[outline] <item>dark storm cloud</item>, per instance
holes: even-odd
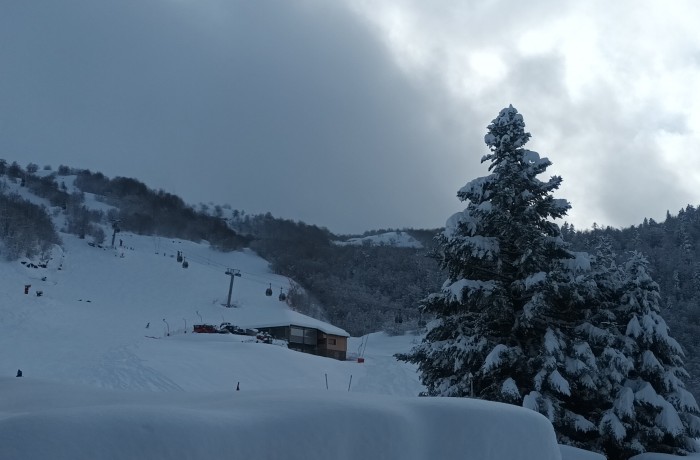
[[[265,212],[324,225],[336,231],[360,231],[371,227],[440,225],[454,204],[449,202],[459,184],[442,180],[446,173],[440,159],[449,156],[451,142],[439,139],[445,121],[433,104],[440,96],[440,88],[430,94],[399,71],[371,31],[341,6],[322,2],[97,2],[87,1],[22,3],[3,7],[0,23],[0,58],[7,70],[1,84],[0,146],[3,157],[16,161],[68,165],[139,178],[151,186],[182,194],[187,201],[214,201],[252,212]]]
[[[698,36],[694,3],[680,1],[670,6],[645,1],[643,9],[630,2],[495,1],[483,2],[388,0],[333,2],[318,0],[285,1],[163,0],[110,2],[38,0],[30,2],[9,2],[0,7],[0,157],[18,161],[68,165],[139,178],[151,186],[179,194],[189,202],[229,203],[235,208],[293,218],[347,232],[380,227],[436,227],[461,206],[454,193],[469,180],[487,172],[479,160],[486,151],[483,140],[487,125],[505,105],[512,104],[522,113],[533,138],[528,147],[552,159],[551,174],[560,174],[565,181],[557,195],[572,202],[569,219],[579,227],[635,224],[700,201],[700,159],[690,153],[700,148]]]

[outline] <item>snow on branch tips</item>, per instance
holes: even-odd
[[[558,370],[554,370],[548,377],[548,381],[552,388],[558,392],[564,395],[569,396],[571,395],[571,391],[569,382],[560,374]]]
[[[591,432],[596,430],[597,428],[594,424],[581,415],[573,413],[574,412],[567,411],[567,416],[570,420],[575,430],[581,432]]]
[[[623,440],[626,436],[627,432],[623,425],[617,416],[611,411],[607,411],[604,415],[601,421],[600,426],[600,432],[608,433],[614,437],[618,442]]]
[[[683,388],[679,387],[676,391],[670,394],[669,399],[675,407],[682,411],[696,413],[700,412],[700,408],[699,408],[695,398],[692,394]]]
[[[685,429],[678,413],[674,407],[668,402],[664,401],[662,405],[662,409],[656,418],[656,422],[661,428],[665,432],[673,436],[677,436],[684,433]]]
[[[482,368],[486,373],[500,366],[503,362],[502,355],[508,351],[508,346],[501,344],[497,344],[492,350],[486,357]]]
[[[641,389],[635,393],[635,400],[644,403],[651,405],[658,408],[663,407],[663,405],[666,401],[656,392],[650,383],[644,382]]]
[[[633,391],[628,387],[622,387],[619,391],[617,397],[614,402],[614,409],[616,414],[623,419],[628,418],[634,418],[635,414],[634,405],[634,399],[635,399]]]
[[[544,339],[544,346],[546,351],[551,354],[561,351],[562,343],[559,339],[556,334],[551,328],[547,328]]]
[[[462,279],[454,282],[448,279],[443,285],[442,290],[449,301],[463,302],[465,290],[466,290],[469,297],[478,292],[483,293],[491,293],[496,287],[496,283],[493,281],[486,281]]]
[[[464,245],[471,250],[472,257],[482,259],[486,258],[492,260],[496,258],[500,251],[500,247],[498,239],[491,237],[486,237],[479,235],[464,237],[461,241]]]
[[[540,409],[540,404],[541,394],[537,391],[532,391],[523,398],[523,407],[530,409],[539,413]]]
[[[529,165],[536,168],[541,167],[545,167],[551,165],[551,163],[548,158],[541,158],[538,152],[525,149],[522,152],[522,160],[524,164]]]
[[[552,202],[552,209],[555,210],[560,211],[558,212],[563,213],[571,209],[571,205],[568,200],[564,199],[553,199]]]
[[[504,381],[501,387],[501,394],[508,398],[515,400],[520,400],[521,396],[515,380],[510,377]]]
[[[495,174],[492,174],[487,176],[476,178],[469,182],[458,191],[457,196],[463,201],[469,200],[472,203],[478,204],[490,198],[490,194],[489,189],[498,178]]]
[[[529,290],[533,288],[534,286],[542,284],[546,281],[547,273],[541,271],[529,276],[525,280],[524,285],[525,283],[525,289]]]
[[[463,210],[465,211],[455,213],[447,220],[443,234],[447,239],[453,238],[458,232],[461,223],[463,225],[463,229],[470,235],[475,234],[477,229],[477,220],[470,215],[468,209]]]
[[[663,366],[658,360],[654,354],[651,350],[645,350],[642,355],[642,370],[647,371],[645,372],[663,371]]]
[[[626,332],[627,336],[635,338],[639,337],[642,333],[642,329],[640,324],[636,315],[634,315],[627,325]]]

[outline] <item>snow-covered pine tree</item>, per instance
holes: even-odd
[[[548,307],[541,314],[548,324],[541,347],[533,341],[532,355],[529,359],[531,370],[539,369],[534,378],[534,388],[523,400],[523,406],[542,412],[550,418],[555,428],[560,443],[589,449],[597,436],[595,410],[600,404],[598,367],[595,354],[584,332],[577,326],[588,320],[597,323],[599,315],[598,289],[591,272],[591,256],[586,253],[572,253],[573,258],[555,260],[552,271],[548,273],[546,281],[541,288],[542,303]],[[542,331],[533,327],[533,337],[538,338]]]
[[[603,236],[597,242],[594,254],[591,259],[591,269],[585,276],[591,285],[585,303],[583,320],[575,329],[574,340],[590,352],[587,357],[593,356],[593,360],[585,360],[583,365],[577,360],[570,361],[569,367],[579,368],[585,373],[584,384],[574,389],[571,397],[567,402],[567,408],[573,412],[579,414],[592,424],[580,427],[585,429],[565,430],[560,438],[564,443],[573,445],[594,451],[604,451],[599,433],[598,424],[605,411],[612,408],[619,387],[634,365],[621,350],[622,346],[614,310],[618,307],[622,288],[622,273],[617,264],[611,241]]]
[[[587,372],[567,368],[568,359],[576,355],[592,369],[593,360],[589,349],[569,337],[583,315],[580,279],[577,262],[588,263],[587,256],[579,261],[567,248],[553,219],[563,217],[570,206],[565,200],[555,199],[551,194],[560,186],[561,178],[555,176],[544,182],[537,178],[552,163],[523,147],[530,137],[520,114],[511,106],[502,110],[489,126],[485,141],[491,152],[482,158],[482,162],[490,162],[490,175],[473,180],[458,192],[458,197],[467,203],[466,209],[450,218],[443,233],[437,237],[440,247],[438,258],[448,277],[440,291],[430,295],[421,307],[436,318],[429,326],[425,339],[408,354],[398,355],[399,359],[417,364],[428,395],[443,396],[468,396],[523,405],[546,414],[554,423],[578,426],[590,432],[596,426],[584,417],[566,409],[564,401],[570,397],[572,385],[587,385]]]
[[[693,438],[700,437],[700,420],[697,416],[699,409],[694,397],[686,389],[682,379],[689,377],[683,363],[683,353],[679,343],[669,335],[669,329],[660,314],[660,299],[659,288],[648,273],[648,262],[640,253],[634,252],[624,266],[624,279],[619,306],[616,310],[617,320],[620,329],[621,353],[626,358],[628,371],[619,383],[613,378],[615,399],[612,407],[604,413],[599,426],[608,456],[625,457],[644,451],[683,454],[696,450]]]

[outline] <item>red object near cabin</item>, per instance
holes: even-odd
[[[218,331],[215,326],[207,324],[197,324],[193,326],[193,332],[196,333],[217,333]]]

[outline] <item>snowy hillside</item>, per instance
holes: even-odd
[[[276,296],[288,288],[291,280],[270,272],[268,262],[249,250],[219,253],[203,243],[122,232],[117,235],[115,249],[62,233],[63,246],[55,246],[48,257],[0,263],[0,417],[0,459],[153,459],[251,457],[265,459],[284,458],[395,459],[455,458],[467,452],[470,459],[536,459],[601,460],[597,454],[557,446],[551,424],[539,414],[522,408],[466,399],[416,398],[423,389],[413,365],[395,360],[394,353],[408,351],[420,338],[409,335],[390,337],[380,333],[348,340],[348,362],[291,351],[281,344],[258,343],[254,337],[228,334],[194,334],[191,329],[195,323],[219,324],[226,321],[246,329],[288,322],[344,335],[339,328],[293,311]],[[226,308],[231,270],[240,271],[233,284],[232,308]],[[86,206],[98,210],[107,207],[97,197],[86,194]],[[19,187],[13,188],[38,204],[48,205]],[[60,211],[53,216],[58,229],[62,226]],[[270,286],[276,295],[264,295]],[[181,253],[187,266],[176,259]]]
[[[345,241],[334,241],[334,244],[341,246],[348,245],[352,245],[361,246],[365,244],[380,246],[389,246],[411,248],[420,248],[424,247],[421,243],[406,232],[388,232],[364,237],[351,238]]]
[[[337,458],[425,458],[427,452],[442,452],[445,459],[464,449],[469,441],[496,431],[518,440],[514,446],[482,447],[513,459],[559,458],[550,424],[536,413],[512,407],[502,407],[476,401],[414,398],[422,389],[413,366],[395,361],[393,353],[407,350],[416,338],[409,336],[390,338],[380,334],[350,340],[349,352],[362,352],[365,362],[333,360],[292,351],[280,346],[257,343],[248,336],[191,333],[194,322],[218,323],[225,321],[245,327],[276,319],[303,319],[275,297],[263,294],[267,286],[285,287],[289,280],[269,272],[266,261],[249,251],[221,253],[191,242],[120,233],[123,248],[100,248],[64,233],[64,248],[55,247],[51,259],[0,263],[0,369],[4,369],[0,384],[4,397],[0,406],[0,458],[28,459],[51,458],[219,458],[226,453],[262,453],[262,458],[275,458],[271,452],[283,448],[301,449],[302,455],[287,458],[316,458],[307,449],[332,450]],[[229,283],[224,267],[242,270],[232,289],[235,308],[224,308]],[[474,425],[457,445],[441,442],[449,432]],[[475,411],[493,417],[509,416],[513,423],[476,423]],[[187,269],[175,260],[179,250],[190,263]],[[408,440],[405,433],[425,433]],[[22,379],[13,377],[18,368],[24,373]],[[300,446],[299,438],[315,433]],[[305,424],[296,423],[300,413]]]
[[[110,388],[164,390],[227,390],[240,380],[242,387],[261,389],[286,388],[321,388],[327,372],[330,380],[347,382],[353,372],[356,385],[363,385],[363,366],[298,353],[279,347],[250,343],[250,337],[227,335],[199,335],[191,333],[192,324],[203,322],[217,325],[225,321],[246,328],[284,320],[316,326],[321,323],[292,311],[275,296],[268,297],[263,293],[270,284],[276,289],[288,287],[288,279],[269,273],[267,262],[249,251],[221,253],[191,242],[124,234],[119,235],[124,247],[116,250],[93,247],[71,235],[63,235],[64,249],[56,248],[45,269],[18,262],[0,264],[2,310],[0,343],[3,349],[14,351],[0,355],[0,368],[11,370],[21,368],[27,376]],[[397,371],[412,376],[402,389],[394,388],[387,392],[414,396],[420,389],[416,375],[407,367],[396,367]],[[232,301],[237,308],[225,308],[230,278],[225,273],[226,267],[240,269],[243,276],[235,278]],[[180,250],[190,265],[185,269],[174,258]],[[24,285],[31,285],[29,295],[24,294]]]

